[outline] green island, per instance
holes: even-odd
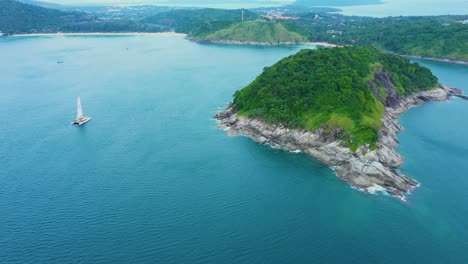
[[[283,59],[272,66],[264,69],[263,73],[245,88],[236,92],[234,98],[233,105],[239,115],[243,115],[260,118],[270,123],[280,123],[292,128],[302,128],[313,131],[321,127],[325,127],[330,130],[337,128],[343,130],[340,138],[350,146],[355,151],[359,146],[368,144],[374,150],[379,139],[379,129],[382,125],[381,119],[387,106],[396,98],[410,95],[414,93],[435,88],[438,84],[438,79],[432,74],[430,70],[415,63],[410,63],[407,59],[380,51],[372,47],[345,47],[341,48],[310,50],[303,50],[292,56]]]
[[[265,144],[295,152],[302,151],[333,168],[339,178],[357,188],[370,192],[377,188],[404,200],[406,194],[419,186],[418,182],[396,170],[403,164],[403,157],[395,151],[399,143],[397,135],[403,129],[398,120],[401,115],[409,109],[429,101],[446,101],[452,96],[464,97],[462,91],[439,84],[437,79],[430,70],[401,56],[394,55],[372,47],[337,47],[328,49],[304,50],[285,58],[270,67],[266,67],[256,79],[244,88],[235,92],[233,102],[223,111],[214,116],[219,122],[218,126],[231,136],[239,135],[248,136],[258,143]]]

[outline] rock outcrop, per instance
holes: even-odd
[[[371,192],[378,190],[384,191],[405,201],[405,195],[411,191],[419,185],[417,181],[408,177],[397,170],[403,163],[403,157],[394,150],[399,143],[397,133],[403,129],[398,120],[401,114],[411,108],[422,104],[427,101],[446,101],[451,96],[462,96],[460,90],[440,85],[438,88],[404,97],[393,98],[387,101],[384,114],[382,118],[383,124],[379,132],[379,141],[375,150],[371,150],[368,146],[362,146],[356,151],[352,151],[337,137],[341,133],[340,129],[323,127],[313,132],[302,129],[291,129],[282,125],[268,124],[260,119],[248,117],[236,114],[236,109],[231,107],[214,116],[220,121],[219,127],[227,129],[228,135],[244,135],[253,138],[256,142],[275,145],[291,151],[300,150],[316,158],[322,162],[334,168],[338,177],[361,190]]]

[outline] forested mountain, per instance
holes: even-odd
[[[58,10],[45,8],[33,5],[27,4],[12,0],[0,0],[0,31],[7,33],[21,33],[44,32],[55,32],[61,29],[61,27],[68,23],[77,23],[87,21],[92,21],[93,17],[83,13],[73,12],[63,12]]]
[[[340,48],[309,50],[303,50],[296,54],[282,60],[270,67],[265,68],[262,74],[254,81],[243,89],[235,93],[233,104],[238,114],[261,118],[270,123],[280,123],[293,128],[299,127],[312,131],[324,126],[330,129],[339,128],[345,132],[339,137],[355,149],[360,145],[368,144],[374,149],[378,140],[378,131],[382,123],[381,118],[384,113],[384,106],[390,106],[401,96],[406,96],[416,92],[435,88],[438,84],[438,80],[428,69],[401,57],[389,54],[371,47],[346,47]]]
[[[27,4],[38,6],[46,8],[54,9],[58,9],[59,10],[67,8],[68,6],[58,4],[47,2],[32,0],[16,0],[18,1]]]
[[[383,18],[353,17],[337,15],[331,15],[323,14],[318,17],[314,14],[305,14],[298,20],[285,23],[288,28],[305,36],[311,41],[323,41],[341,45],[355,45],[364,46],[371,45],[386,50],[398,53],[420,56],[441,58],[445,58],[468,61],[468,24],[461,23],[468,19],[468,16],[411,17],[393,17]]]
[[[0,31],[7,34],[24,33],[44,33],[67,32],[159,32],[167,29],[157,25],[141,23],[142,22],[126,19],[101,19],[88,13],[70,11],[72,12],[51,9],[24,3],[13,0],[0,0]]]

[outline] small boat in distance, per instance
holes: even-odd
[[[76,118],[71,124],[77,125],[81,125],[84,124],[90,120],[92,119],[90,117],[86,117],[83,113],[81,103],[80,97],[78,97],[77,102],[77,114]]]
[[[58,64],[62,64],[63,62],[63,60],[58,60],[57,62]]]

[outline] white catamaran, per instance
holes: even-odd
[[[77,125],[82,125],[92,119],[89,117],[84,116],[82,109],[80,97],[78,97],[77,102],[77,114],[76,119],[71,123]]]

